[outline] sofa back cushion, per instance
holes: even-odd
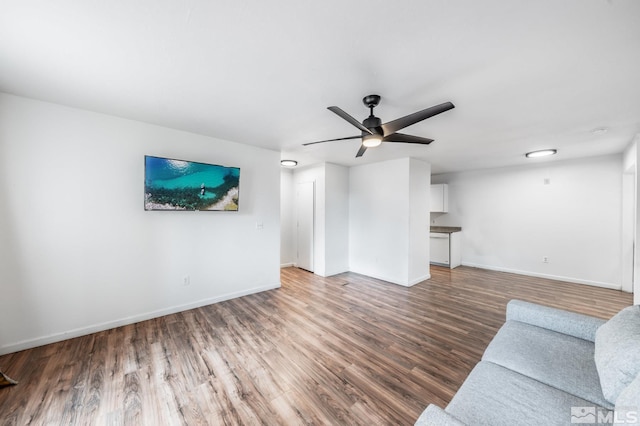
[[[600,327],[596,332],[595,347],[595,361],[604,397],[614,405],[620,393],[637,377],[640,370],[640,306],[631,306],[624,309]]]

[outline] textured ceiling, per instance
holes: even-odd
[[[409,156],[431,162],[434,173],[524,164],[524,152],[552,146],[560,151],[551,161],[621,152],[640,130],[640,2],[636,0],[545,0],[541,1],[485,0],[434,1],[328,0],[317,2],[294,0],[225,0],[212,2],[203,0],[61,1],[0,0],[0,91],[109,114],[281,151],[283,157],[298,159],[301,165],[322,161],[351,165]],[[376,113],[384,122],[445,101],[452,101],[457,108],[402,130],[406,133],[436,139],[429,147],[386,143],[357,159],[358,139],[303,147],[304,142],[355,135],[360,132],[325,108],[335,104],[362,121],[369,113],[360,100],[372,92],[383,96]],[[606,127],[608,132],[594,135],[592,129]]]

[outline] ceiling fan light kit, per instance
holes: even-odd
[[[383,124],[380,118],[374,115],[373,110],[379,103],[382,98],[378,95],[373,94],[364,97],[363,102],[370,110],[370,115],[361,123],[350,115],[337,106],[331,106],[327,108],[361,131],[361,135],[313,142],[302,144],[305,146],[320,143],[335,141],[355,139],[361,139],[361,145],[355,157],[361,157],[368,148],[377,147],[383,142],[402,143],[421,144],[425,145],[430,144],[434,140],[422,137],[397,133],[397,131],[455,107],[451,102],[446,102],[408,115]]]
[[[364,135],[362,138],[362,145],[368,148],[376,147],[382,144],[382,136],[377,134],[372,134],[374,135]]]

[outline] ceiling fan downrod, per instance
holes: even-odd
[[[373,110],[379,103],[381,99],[381,96],[373,94],[372,95],[368,95],[363,98],[363,102],[370,110],[370,117],[373,117]]]

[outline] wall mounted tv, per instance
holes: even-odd
[[[150,156],[145,156],[145,193],[144,200],[145,210],[180,210],[203,211],[238,211],[239,201],[239,187],[240,169],[236,167],[231,167],[181,160]]]

